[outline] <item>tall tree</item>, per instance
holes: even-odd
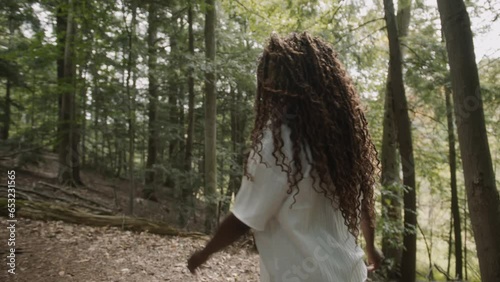
[[[12,101],[11,99],[13,84],[14,70],[14,66],[6,61],[1,62],[2,67],[10,68],[10,71],[5,71],[6,82],[5,85],[6,93],[4,102],[3,107],[2,123],[0,127],[0,140],[6,140],[9,138],[9,134],[11,119],[11,105]],[[14,1],[14,3],[9,3],[8,12],[8,40],[7,47],[9,51],[13,49],[13,41],[15,29],[15,22],[16,14],[19,8]]]
[[[471,221],[476,243],[481,275],[481,280],[487,282],[500,281],[500,242],[497,237],[500,232],[500,200],[496,185],[485,125],[485,120],[477,65],[476,64],[470,20],[463,0],[450,1],[444,0],[437,0],[443,32],[445,37],[451,76],[452,91],[454,100],[454,108],[463,167],[465,184]]]
[[[382,167],[381,178],[381,183],[383,188],[382,199],[383,219],[385,223],[383,229],[382,250],[386,258],[389,262],[389,268],[387,271],[387,279],[392,280],[398,279],[400,273],[400,269],[402,253],[401,242],[402,244],[401,231],[404,227],[402,223],[402,210],[401,199],[403,194],[400,176],[400,167],[397,146],[397,139],[395,127],[393,97],[391,85],[390,69],[387,76],[386,93],[384,104],[384,111],[381,162]],[[408,33],[411,11],[411,0],[399,0],[397,17],[398,33],[400,40],[404,40]]]
[[[446,113],[447,117],[448,142],[449,152],[450,182],[451,192],[451,206],[454,235],[455,271],[457,279],[462,280],[463,276],[462,267],[462,252],[461,229],[460,211],[459,209],[457,185],[456,172],[457,167],[456,162],[455,137],[454,129],[453,112],[451,100],[451,90],[448,84],[445,88]]]
[[[237,87],[236,91],[231,91],[231,105],[230,114],[232,158],[233,167],[231,171],[228,185],[225,196],[226,200],[222,206],[222,213],[228,213],[230,206],[230,202],[233,195],[237,193],[241,183],[241,179],[242,175],[241,170],[244,161],[243,156],[243,151],[245,142],[244,137],[244,131],[246,124],[247,117],[242,114],[244,106],[242,91],[240,87]]]
[[[74,51],[75,32],[74,5],[72,0],[65,2],[60,1],[57,11],[57,21],[56,25],[58,40],[58,81],[60,94],[59,99],[60,106],[59,123],[59,148],[59,168],[58,177],[59,183],[72,186],[81,184],[79,173],[79,158],[77,146],[78,142],[78,135],[76,131],[74,78],[75,74]]]
[[[412,141],[411,122],[409,117],[402,70],[402,55],[399,41],[397,24],[392,0],[384,0],[385,22],[386,20],[389,43],[390,54],[389,67],[389,75],[391,79],[391,90],[393,95],[394,107],[394,115],[396,122],[398,140],[403,170],[403,183],[405,187],[404,200],[404,225],[405,229],[403,241],[404,248],[402,256],[401,267],[401,280],[407,282],[411,282],[415,281],[416,275],[416,234],[415,230],[417,224],[416,203],[415,178],[415,172]]]
[[[214,219],[216,218],[217,212],[216,196],[217,180],[216,136],[216,81],[215,66],[216,44],[215,32],[216,26],[216,5],[215,0],[206,0],[205,23],[205,42],[206,62],[207,64],[205,74],[205,161],[204,159],[205,167],[205,195],[207,203],[205,225],[205,232],[210,234],[215,224]]]
[[[158,84],[156,76],[157,53],[156,46],[158,26],[157,15],[156,11],[157,7],[153,0],[148,7],[148,32],[147,36],[148,52],[148,73],[149,85],[148,92],[149,90],[148,117],[148,134],[147,157],[145,179],[146,186],[153,186],[144,188],[144,198],[149,198],[154,190],[155,182],[155,174],[154,165],[156,164],[158,139],[157,120],[158,94]]]
[[[135,127],[136,119],[136,106],[135,83],[136,79],[134,73],[134,78],[132,78],[133,66],[135,66],[135,56],[133,47],[137,17],[137,7],[135,1],[131,1],[130,8],[132,16],[130,24],[129,26],[125,17],[125,2],[123,8],[124,21],[127,37],[127,53],[126,66],[127,70],[126,83],[126,94],[128,101],[128,133],[129,141],[128,156],[129,154],[128,165],[130,182],[129,199],[129,205],[128,210],[129,214],[133,214],[134,208],[135,186],[135,137],[136,131]],[[131,85],[131,78],[133,81],[133,85]]]
[[[57,2],[56,13],[56,39],[57,57],[56,61],[57,69],[58,93],[58,118],[56,138],[57,139],[56,146],[54,150],[59,152],[59,144],[61,141],[62,121],[62,100],[63,96],[62,85],[64,78],[64,54],[66,38],[67,16],[67,8],[64,0],[60,0]]]
[[[195,94],[194,87],[195,83],[194,76],[194,69],[191,65],[188,70],[188,113],[187,120],[188,126],[187,126],[185,150],[184,163],[184,171],[186,175],[187,181],[184,181],[182,189],[182,198],[184,207],[191,203],[192,193],[192,183],[190,175],[192,168],[193,147],[194,133],[194,106]],[[193,19],[193,0],[188,0],[188,50],[192,61],[195,55],[194,46]],[[185,208],[180,214],[180,222],[183,226],[185,224],[187,211]]]

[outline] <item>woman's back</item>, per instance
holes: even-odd
[[[353,235],[349,232],[339,209],[313,186],[318,184],[313,177],[314,172],[306,154],[302,153],[302,178],[292,192],[285,173],[272,154],[274,148],[271,130],[267,128],[263,133],[260,155],[251,153],[247,166],[251,179],[244,180],[236,199],[233,214],[238,218],[249,224],[254,230],[256,242],[261,258],[261,281],[364,281],[366,277],[366,267],[363,261],[363,251],[357,246]],[[286,125],[281,125],[282,150],[285,159],[278,159],[279,164],[284,163],[294,169],[292,159],[292,146],[290,138],[290,128]],[[301,152],[308,152],[307,148]]]

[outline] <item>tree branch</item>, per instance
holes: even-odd
[[[343,32],[346,35],[341,36],[335,43],[336,44],[338,43],[350,33],[359,29],[371,23],[376,22],[380,20],[384,20],[383,16],[382,18],[377,18],[369,20],[355,27]]]

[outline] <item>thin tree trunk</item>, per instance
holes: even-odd
[[[10,78],[7,78],[6,85],[6,92],[4,108],[3,125],[0,131],[0,140],[7,140],[9,137],[10,120],[11,120],[10,114],[11,110],[11,94],[12,84]]]
[[[56,28],[57,58],[56,62],[57,66],[57,72],[58,90],[57,88],[58,102],[57,121],[56,139],[54,151],[60,153],[60,144],[62,136],[62,109],[62,105],[64,81],[64,58],[66,42],[67,16],[67,8],[64,8],[65,4],[65,0],[59,0],[58,5],[56,11]]]
[[[83,185],[80,176],[80,160],[81,158],[80,153],[80,149],[79,145],[81,137],[81,131],[79,119],[80,117],[80,111],[78,107],[77,98],[77,88],[76,69],[76,65],[74,61],[72,63],[72,89],[71,93],[72,97],[71,102],[72,102],[71,109],[71,124],[70,122],[71,130],[70,129],[71,135],[70,137],[71,141],[71,152],[72,170],[72,174],[73,180],[76,185]],[[77,24],[73,23],[73,30],[72,34],[73,38],[72,40],[73,44],[71,50],[73,54],[72,55],[73,60],[76,60],[75,48],[74,45],[76,33],[76,25]]]
[[[388,75],[386,93],[384,104],[383,136],[382,139],[381,164],[382,169],[381,174],[381,184],[383,188],[382,197],[382,215],[384,223],[387,227],[383,228],[382,251],[388,263],[387,278],[389,281],[398,279],[400,275],[400,270],[402,251],[402,231],[404,227],[402,220],[402,203],[401,199],[403,194],[400,176],[400,166],[397,147],[397,139],[396,130],[394,122],[394,109],[390,75]]]
[[[230,113],[232,156],[232,163],[236,165],[230,169],[230,177],[228,187],[226,191],[225,198],[226,198],[222,207],[222,212],[225,213],[229,212],[231,198],[237,193],[241,183],[241,174],[243,162],[244,135],[245,121],[245,116],[243,115],[241,106],[243,102],[241,100],[242,98],[240,89],[235,89],[237,90],[231,93],[232,103]]]
[[[94,138],[92,146],[93,152],[93,157],[92,161],[94,168],[97,168],[98,160],[98,150],[97,146],[99,137],[99,132],[98,128],[99,120],[99,116],[100,110],[99,112],[100,101],[99,89],[97,83],[98,82],[97,75],[98,75],[96,66],[92,65],[91,69],[93,80],[92,102],[92,106],[94,111],[93,116],[93,122]]]
[[[9,134],[11,118],[11,105],[12,99],[11,101],[13,82],[8,74],[6,80],[5,89],[6,87],[6,93],[5,102],[3,106],[4,115],[3,116],[2,125],[0,129],[0,140],[6,140],[9,138]],[[8,42],[8,46],[9,52],[13,47],[13,39],[15,30],[14,21],[16,10],[15,5],[12,5],[9,10],[8,22],[9,36]],[[33,117],[30,118],[33,119]]]
[[[74,86],[73,82],[75,69],[74,62],[74,31],[73,6],[72,0],[68,0],[66,28],[65,34],[61,35],[65,38],[65,43],[63,61],[63,74],[60,85],[62,89],[60,124],[59,131],[60,135],[59,152],[59,167],[58,180],[61,184],[74,186],[81,183],[79,176],[79,166],[78,155],[74,145],[78,141],[74,139],[79,136],[75,133],[75,103]]]
[[[179,221],[182,226],[186,223],[186,216],[188,213],[188,208],[187,208],[192,201],[193,195],[193,184],[191,174],[192,166],[192,162],[194,131],[194,100],[195,96],[194,87],[194,68],[189,66],[188,73],[188,111],[187,120],[188,124],[187,128],[186,137],[184,161],[184,168],[186,179],[183,183],[181,195],[182,199],[182,209],[179,215]],[[192,60],[194,57],[194,45],[193,22],[193,0],[188,0],[188,50]]]
[[[447,277],[450,277],[450,271],[451,261],[452,249],[453,241],[452,243],[453,225],[453,220],[451,217],[449,224],[448,243],[448,249],[447,264],[447,268],[446,273]]]
[[[135,6],[133,3],[132,12],[132,18],[131,23],[129,27],[127,27],[128,41],[127,75],[126,80],[126,92],[128,99],[128,107],[129,111],[128,115],[128,124],[129,146],[128,150],[129,152],[128,168],[129,172],[130,183],[128,212],[132,215],[134,211],[135,183],[134,167],[135,163],[135,118],[135,87],[131,87],[130,82],[132,75],[132,67],[135,63],[133,51],[133,41],[135,33],[136,17],[136,13],[137,11]],[[133,78],[134,83],[135,85],[135,78]]]
[[[147,40],[148,44],[148,68],[149,90],[148,119],[148,129],[149,129],[147,149],[147,157],[145,177],[146,188],[144,190],[144,198],[148,199],[154,191],[155,181],[155,176],[154,165],[156,164],[157,154],[158,135],[157,126],[158,85],[156,75],[156,69],[157,59],[155,42],[157,37],[157,22],[156,5],[152,2],[150,2],[148,10],[148,36]],[[154,187],[148,187],[152,185]]]
[[[462,253],[461,226],[460,217],[460,213],[458,201],[457,183],[456,176],[456,161],[455,140],[454,129],[453,112],[451,100],[451,90],[449,87],[445,87],[445,94],[447,117],[448,136],[449,154],[450,180],[451,194],[451,209],[453,221],[454,238],[455,260],[455,276],[458,280],[462,280],[463,276]]]
[[[390,68],[391,86],[393,97],[395,110],[394,115],[396,121],[398,142],[400,147],[400,152],[403,169],[403,183],[406,188],[404,195],[404,223],[405,229],[403,241],[404,248],[402,256],[401,267],[401,280],[407,282],[413,282],[416,278],[416,233],[415,231],[417,223],[415,181],[415,172],[412,141],[411,122],[409,117],[404,85],[402,67],[402,55],[399,41],[397,24],[392,0],[384,0],[385,19],[387,26],[389,40],[390,58],[389,64]]]
[[[465,198],[464,209],[463,207],[464,219],[464,242],[463,246],[464,250],[463,249],[464,257],[464,264],[465,268],[464,279],[466,281],[468,281],[468,258],[467,253],[468,255],[467,246],[467,236],[468,232],[467,225],[467,213],[466,209],[467,203],[467,198]]]
[[[216,140],[216,92],[215,86],[216,82],[215,67],[216,41],[215,43],[216,13],[216,7],[215,0],[206,0],[205,35],[205,43],[207,70],[205,73],[205,158],[205,192],[207,207],[206,205],[205,232],[209,234],[213,230],[217,211],[216,199],[217,175]]]
[[[170,91],[168,99],[168,110],[169,108],[168,114],[169,126],[171,127],[170,131],[171,135],[169,144],[168,155],[169,159],[172,164],[175,164],[178,147],[178,140],[177,136],[178,124],[177,101],[178,89],[175,84],[176,82],[171,83]],[[176,43],[172,45],[176,47]]]
[[[86,147],[85,149],[86,143],[86,139],[87,121],[86,117],[87,107],[87,88],[85,84],[85,77],[81,77],[84,81],[84,86],[82,90],[82,116],[81,121],[82,119],[81,134],[81,163],[82,167],[85,167],[86,161]]]
[[[399,161],[397,145],[397,138],[394,117],[394,108],[393,95],[391,87],[390,68],[387,77],[386,92],[384,107],[383,135],[382,144],[382,162],[381,184],[384,190],[382,194],[382,212],[384,220],[391,228],[384,228],[382,243],[382,250],[389,265],[386,278],[389,280],[396,280],[400,278],[400,273],[402,254],[402,231],[404,228],[402,217],[402,208],[403,186],[401,185],[400,172],[401,167]],[[397,16],[398,34],[400,42],[404,40],[408,33],[409,25],[411,17],[411,0],[399,0]],[[403,55],[403,48],[401,45],[401,52]]]
[[[168,155],[168,160],[172,169],[178,169],[183,167],[183,164],[178,164],[179,150],[179,131],[180,129],[178,112],[177,108],[177,104],[179,93],[179,87],[177,84],[179,77],[175,74],[173,74],[173,78],[169,81],[167,107],[168,133],[168,147],[167,151]],[[170,188],[170,190],[176,198],[182,198],[182,191],[178,190],[179,179],[178,176],[172,173],[168,173],[165,181],[166,186]],[[174,60],[179,51],[179,45],[176,37],[172,36],[170,39],[171,50],[169,55]]]
[[[500,281],[500,240],[498,240],[500,232],[500,203],[499,194],[496,187],[495,177],[488,143],[480,85],[474,50],[470,21],[464,2],[460,0],[453,1],[443,0],[437,0],[442,27],[445,36],[451,76],[452,90],[454,101],[455,117],[457,122],[458,136],[461,154],[471,222],[476,244],[482,282],[495,282]]]

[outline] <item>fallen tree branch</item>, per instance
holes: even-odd
[[[19,190],[20,189],[16,188],[16,199],[19,199],[31,201],[34,199],[32,197],[23,191]]]
[[[19,154],[30,152],[42,149],[45,147],[43,146],[36,146],[38,147],[28,148],[16,151],[3,155],[0,156],[0,159],[8,159],[15,156]]]
[[[36,183],[53,189],[76,198],[94,205],[98,207],[104,207],[104,205],[103,204],[98,202],[91,199],[86,198],[79,194],[73,191],[71,191],[63,187],[48,183],[41,181],[39,181]],[[37,185],[36,187],[41,187]]]
[[[113,213],[112,211],[106,208],[99,207],[93,206],[83,203],[79,203],[71,201],[65,198],[60,197],[55,195],[48,195],[44,193],[33,190],[20,187],[16,187],[16,198],[19,199],[32,201],[34,200],[43,201],[47,200],[49,201],[54,200],[62,202],[67,204],[68,206],[73,207],[83,208],[101,215],[112,215]],[[0,185],[0,188],[8,187],[5,185]]]
[[[434,266],[437,270],[439,272],[445,276],[446,277],[446,281],[456,281],[456,279],[454,279],[447,274],[446,271],[439,266],[435,263],[434,262]]]
[[[38,220],[60,220],[68,223],[79,224],[102,227],[106,226],[119,228],[126,230],[137,232],[146,232],[159,235],[188,237],[199,238],[205,238],[207,235],[196,232],[182,232],[164,223],[156,222],[142,218],[136,218],[125,216],[99,215],[92,214],[78,209],[63,206],[47,202],[40,202],[16,200],[16,216]],[[0,209],[7,210],[7,199],[0,197]]]

